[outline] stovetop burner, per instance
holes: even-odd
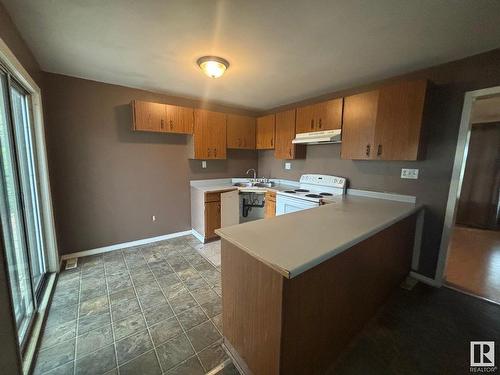
[[[322,198],[322,196],[317,194],[307,194],[304,196],[311,198]]]
[[[322,192],[318,194],[322,195],[320,196],[333,196],[333,194],[332,193]]]
[[[305,193],[309,192],[309,190],[305,189],[295,189],[295,192],[301,192]]]
[[[286,193],[294,194],[297,192],[292,190],[288,190],[283,192]]]

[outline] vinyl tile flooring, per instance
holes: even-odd
[[[60,272],[34,369],[34,374],[69,374],[74,375],[123,374],[205,374],[226,360],[227,356],[221,346],[221,285],[220,270],[199,253],[204,248],[193,236],[186,236],[145,246],[118,250],[104,254],[80,258],[77,269]],[[211,245],[210,252],[216,264],[217,258],[216,245]],[[219,374],[237,374],[233,367],[228,367]]]

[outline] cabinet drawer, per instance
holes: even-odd
[[[215,202],[220,201],[220,193],[218,192],[209,192],[205,193],[205,203],[210,202]]]

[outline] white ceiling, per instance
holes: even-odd
[[[2,0],[42,67],[46,71],[178,95],[202,98],[254,109],[265,109],[445,62],[500,47],[500,1],[450,0],[301,0],[230,0],[226,1],[198,0],[169,1],[165,0]],[[196,65],[197,58],[208,53],[227,58],[232,66],[221,79],[213,80],[203,75]]]

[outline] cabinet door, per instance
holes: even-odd
[[[294,108],[293,110],[289,110],[287,111],[276,113],[276,132],[275,136],[276,140],[275,149],[275,158],[280,159],[286,159],[305,158],[305,145],[296,145],[292,144],[292,141],[295,137],[295,116],[296,112]]]
[[[195,159],[226,159],[226,115],[223,113],[209,111],[200,109],[196,109],[194,115],[194,128],[193,132],[194,148],[194,155]]]
[[[193,108],[183,107],[171,105],[166,105],[166,118],[165,131],[172,133],[193,134],[193,125],[194,119],[193,112]]]
[[[275,149],[275,114],[257,118],[256,131],[256,149]]]
[[[316,104],[314,108],[315,127],[315,131],[330,130],[337,129],[341,129],[342,125],[343,98],[339,98]]]
[[[205,238],[211,238],[216,237],[215,230],[220,228],[221,220],[221,204],[220,200],[215,202],[209,202],[205,203]]]
[[[255,118],[247,116],[228,114],[227,117],[227,148],[234,149],[255,149],[256,137],[256,122]]]
[[[344,100],[343,122],[342,131],[341,159],[372,159],[376,153],[374,145],[374,138],[377,115],[379,92],[380,91],[376,90],[347,97]]]
[[[311,132],[315,131],[316,126],[315,121],[315,109],[317,105],[310,105],[306,106],[297,108],[296,117],[296,133],[304,133]]]
[[[271,192],[267,192],[265,195],[265,218],[268,218],[276,216],[276,193]]]
[[[239,212],[240,208],[239,201],[239,193],[237,189],[232,191],[224,192],[220,194],[221,198],[221,228],[225,227],[239,224]]]
[[[165,126],[166,112],[166,106],[163,104],[149,102],[137,101],[132,101],[133,115],[133,122],[134,130],[139,131],[146,131],[159,132],[163,131]]]
[[[376,158],[383,160],[417,160],[420,147],[421,135],[421,129],[424,105],[427,85],[427,81],[423,80],[417,81],[407,81],[388,86],[382,87],[380,91],[375,138],[375,152]]]

